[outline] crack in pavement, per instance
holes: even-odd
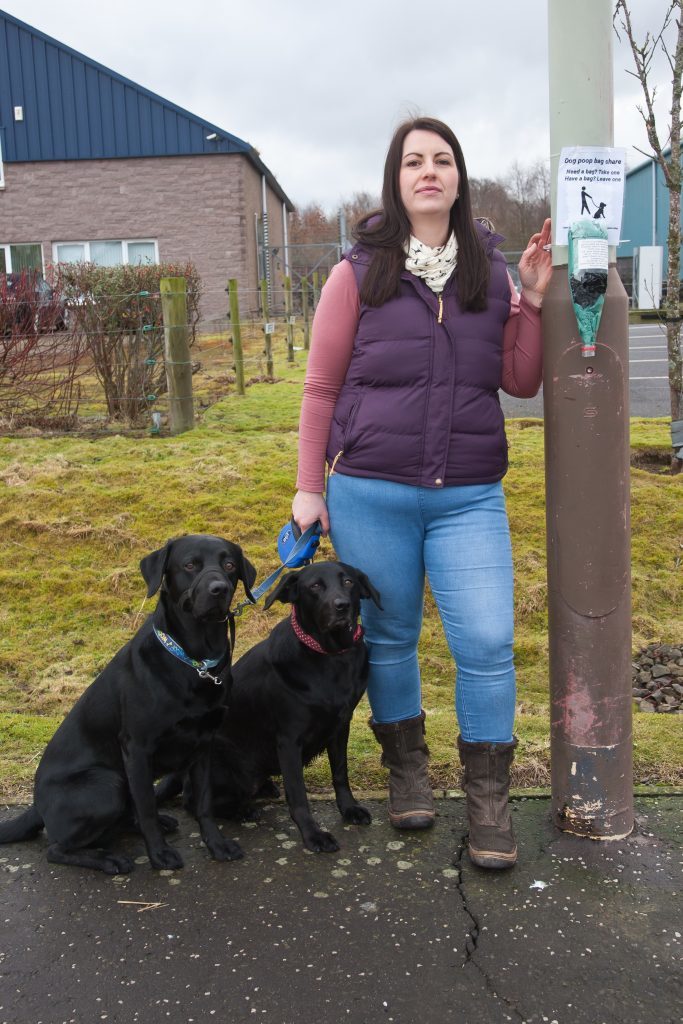
[[[464,966],[471,961],[478,944],[480,932],[479,922],[470,909],[464,887],[463,876],[463,856],[465,851],[468,834],[466,831],[461,837],[453,857],[453,863],[458,871],[457,888],[464,910],[471,922],[465,942],[465,961]]]
[[[469,833],[465,832],[461,837],[453,857],[453,863],[458,871],[458,877],[456,885],[461,901],[464,910],[471,922],[465,942],[465,959],[462,965],[463,969],[469,964],[473,965],[481,976],[489,993],[497,1000],[501,1002],[510,1012],[514,1014],[521,1024],[525,1024],[526,1018],[518,1009],[512,1001],[497,991],[490,976],[475,958],[475,954],[479,946],[481,931],[480,923],[470,907],[465,889],[465,884],[463,878],[463,858],[467,844]]]

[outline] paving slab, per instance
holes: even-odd
[[[439,799],[437,825],[429,833],[400,833],[388,826],[382,801],[366,801],[375,818],[369,827],[342,825],[332,801],[315,802],[319,823],[334,832],[341,847],[337,853],[314,855],[305,850],[282,802],[265,805],[259,824],[222,826],[243,845],[245,859],[227,864],[210,861],[193,821],[179,810],[180,829],[171,839],[186,861],[182,872],[151,871],[139,836],[126,836],[120,847],[138,861],[132,875],[112,877],[82,869],[47,864],[44,838],[0,848],[0,1024],[136,1024],[270,1021],[279,1024],[417,1024],[522,1022],[556,1024],[682,1024],[683,1012],[683,797],[637,798],[637,830],[626,841],[602,843],[572,837],[553,829],[548,799],[515,799],[513,813],[520,851],[519,865],[507,872],[485,872],[470,865],[466,852],[464,803],[457,799]]]

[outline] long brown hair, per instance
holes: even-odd
[[[400,276],[405,264],[404,245],[410,238],[410,222],[400,196],[399,179],[405,138],[412,130],[425,130],[439,135],[452,148],[459,177],[458,197],[451,208],[449,226],[455,233],[458,249],[456,276],[459,302],[464,310],[480,311],[486,308],[489,273],[489,263],[472,215],[469,186],[463,154],[457,139],[449,127],[441,121],[428,117],[419,117],[404,121],[396,130],[389,145],[385,163],[382,193],[382,208],[361,218],[354,230],[355,238],[373,249],[374,253],[360,292],[361,302],[371,306],[380,306],[400,293]]]

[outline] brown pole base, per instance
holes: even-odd
[[[631,647],[628,370],[628,299],[615,268],[611,267],[594,357],[582,357],[579,333],[569,291],[566,265],[556,267],[543,304],[544,356],[544,390],[551,723],[551,762],[553,817],[558,829],[596,839],[620,838],[630,833],[633,825],[632,743],[631,738]]]

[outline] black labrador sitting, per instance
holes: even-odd
[[[153,868],[177,869],[184,865],[180,854],[164,840],[163,831],[178,827],[173,818],[158,815],[153,780],[170,771],[189,771],[196,796],[195,809],[203,840],[213,858],[225,861],[243,856],[239,845],[223,837],[211,814],[209,752],[211,739],[223,717],[231,676],[231,650],[226,622],[237,582],[241,579],[248,597],[256,574],[238,545],[214,536],[199,535],[177,538],[142,559],[140,566],[150,597],[161,588],[158,604],[143,626],[86,689],[48,743],[35,775],[34,804],[20,816],[0,824],[0,844],[33,838],[45,827],[49,843],[47,855],[50,862],[83,866],[114,874],[132,871],[132,860],[109,849],[111,834],[130,826],[142,833]]]
[[[367,677],[367,653],[358,619],[361,598],[371,599],[381,608],[380,596],[363,572],[339,562],[320,562],[286,574],[264,602],[267,609],[276,601],[292,604],[291,615],[277,624],[268,636],[234,664],[230,710],[213,741],[211,768],[214,811],[220,817],[245,819],[254,816],[253,799],[260,795],[278,795],[270,777],[281,774],[291,816],[300,830],[305,847],[315,852],[332,852],[340,849],[332,833],[322,830],[311,815],[302,768],[327,750],[338,808],[345,822],[369,825],[372,815],[355,800],[348,782],[347,745],[352,714],[365,689]],[[181,783],[177,779],[162,782],[163,797],[177,793]],[[192,807],[194,787],[188,786],[185,795]]]

